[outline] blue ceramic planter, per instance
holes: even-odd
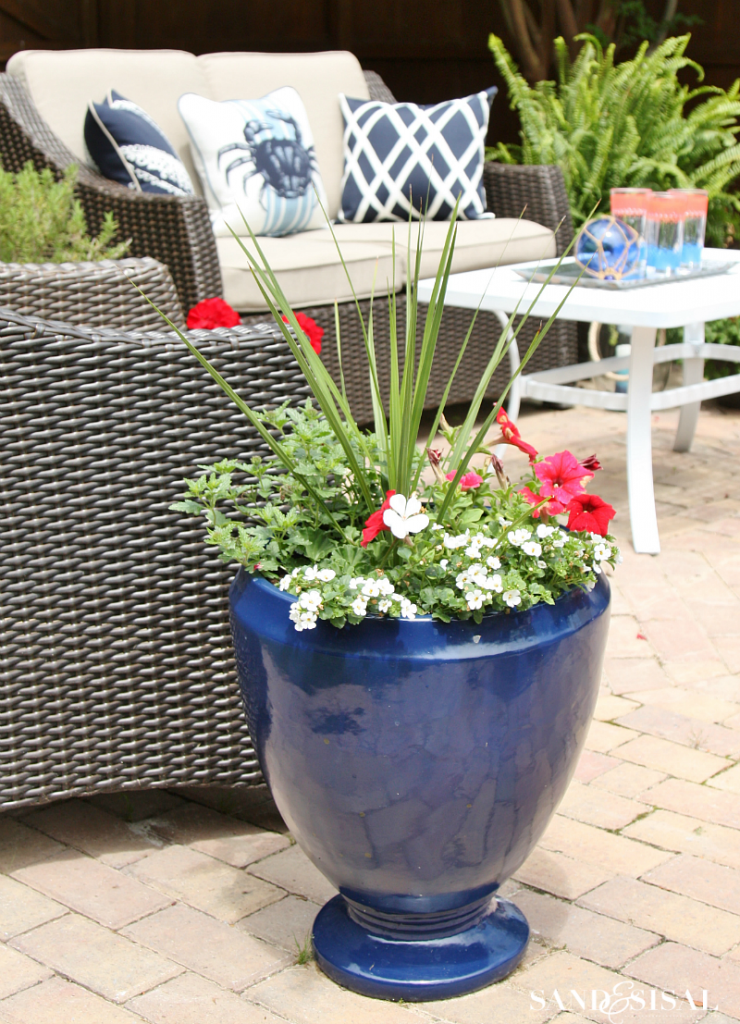
[[[320,621],[315,630],[296,632],[287,615],[292,598],[263,579],[240,572],[231,588],[232,623],[239,675],[252,737],[278,808],[302,849],[341,893],[319,912],[313,930],[318,964],[337,982],[364,994],[391,999],[424,1000],[453,996],[479,988],[508,974],[522,958],[530,932],[525,918],[511,903],[493,898],[498,887],[522,864],[543,832],[566,789],[584,743],[598,688],[609,620],[609,586],[603,574],[591,594],[578,590],[526,612],[490,615],[481,622],[369,619],[341,630]]]

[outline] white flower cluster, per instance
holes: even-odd
[[[334,604],[340,606],[336,611],[349,612],[359,618],[366,617],[370,605],[370,612],[412,620],[416,617],[417,607],[412,601],[396,593],[394,585],[384,576],[354,577],[349,579],[344,595],[334,596]],[[292,591],[300,596],[290,607],[289,616],[297,631],[315,628],[319,612],[324,606],[324,596],[320,589],[313,587],[307,591],[303,590],[303,583],[331,583],[336,577],[336,571],[329,569],[320,569],[316,566],[295,568],[279,581],[280,591]]]

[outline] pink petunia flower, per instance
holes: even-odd
[[[502,433],[498,443],[505,443],[513,445],[523,452],[528,455],[531,465],[538,455],[537,450],[531,445],[521,439],[521,435],[519,430],[503,409],[499,409],[496,419]]]
[[[565,507],[561,502],[556,499],[553,499],[540,509],[532,512],[533,518],[539,518],[542,511],[550,515],[555,516],[565,511]],[[545,495],[536,495],[528,486],[520,489],[518,493],[522,495],[529,504],[534,506],[541,503]]]
[[[571,499],[580,496],[584,491],[583,478],[593,478],[593,473],[583,467],[579,461],[568,450],[548,457],[535,465],[534,472],[541,482],[540,491],[541,497],[552,497],[566,506]]]
[[[477,488],[483,483],[483,478],[474,471],[469,471],[461,477],[459,483],[462,490],[464,491]],[[446,479],[450,481],[454,480],[455,473],[454,471],[446,474]]]

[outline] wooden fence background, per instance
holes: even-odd
[[[467,94],[495,83],[501,85],[486,46],[489,31],[507,37],[498,0],[210,0],[0,0],[0,63],[20,48],[70,48],[96,46],[130,48],[178,48],[198,53],[224,50],[301,51],[347,48],[356,54],[365,68],[378,70],[398,98],[427,103]],[[694,28],[689,53],[707,70],[707,81],[726,87],[740,74],[740,0],[681,0],[680,11],[701,16],[705,24]],[[502,93],[495,102],[491,138],[515,139],[516,122]],[[663,3],[655,0],[656,11],[662,10]]]

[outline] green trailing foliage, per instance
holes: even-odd
[[[499,38],[491,34],[488,44],[508,88],[511,107],[520,113],[522,145],[499,145],[487,151],[487,158],[507,163],[559,165],[563,171],[575,228],[580,228],[598,202],[601,210],[609,210],[609,190],[613,187],[651,187],[657,190],[679,187],[701,187],[710,193],[707,243],[722,246],[740,235],[740,197],[731,188],[740,175],[740,80],[726,90],[706,84],[693,89],[679,81],[679,74],[686,69],[701,81],[705,75],[701,66],[684,55],[690,35],[669,38],[649,54],[647,41],[641,45],[634,59],[615,64],[613,44],[604,49],[596,36],[585,34],[577,37],[583,46],[572,62],[564,39],[555,40],[557,80],[527,83]]]
[[[61,180],[57,181],[49,168],[37,172],[30,161],[16,174],[0,169],[0,261],[21,263],[70,262],[122,258],[131,242],[113,243],[119,228],[111,212],[106,212],[100,234],[94,239],[88,233],[82,207],[74,193],[77,171],[75,166],[68,167]]]

